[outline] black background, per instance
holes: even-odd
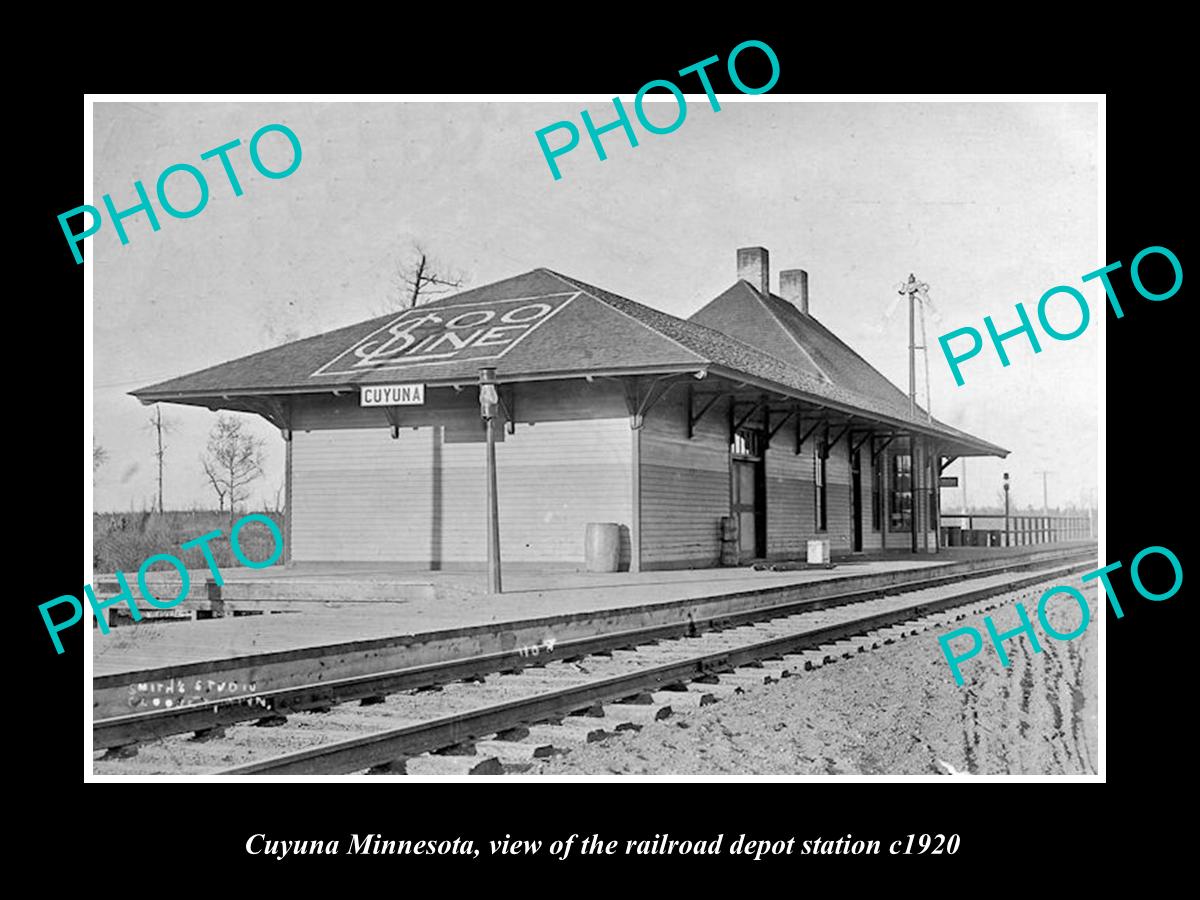
[[[1059,860],[1066,874],[1085,858],[1169,837],[1155,817],[1183,787],[1191,764],[1178,730],[1188,724],[1182,660],[1195,654],[1183,619],[1188,587],[1161,604],[1137,598],[1128,578],[1128,561],[1146,545],[1167,545],[1190,571],[1183,517],[1192,493],[1190,415],[1196,408],[1192,378],[1185,377],[1187,287],[1161,304],[1142,300],[1129,284],[1128,263],[1144,246],[1166,245],[1188,269],[1182,222],[1186,146],[1178,130],[1185,100],[1173,90],[1154,46],[1139,46],[1146,58],[1116,66],[1108,42],[1065,30],[938,40],[911,24],[881,25],[874,39],[849,31],[759,27],[752,18],[727,22],[699,35],[632,24],[603,32],[566,26],[550,11],[540,33],[515,38],[516,23],[483,38],[443,31],[366,48],[361,27],[336,24],[320,40],[272,41],[237,65],[157,71],[94,72],[85,85],[95,91],[467,91],[631,95],[643,84],[755,37],[772,45],[783,73],[773,92],[938,91],[1107,91],[1107,254],[1095,266],[1120,259],[1125,266],[1113,276],[1126,316],[1107,314],[1108,560],[1126,563],[1113,579],[1127,616],[1107,619],[1107,784],[796,783],[587,783],[252,785],[236,788],[159,784],[84,784],[81,751],[82,628],[63,633],[67,653],[56,657],[35,607],[51,597],[81,592],[74,546],[80,469],[90,479],[90,454],[72,425],[83,377],[67,324],[82,305],[82,266],[75,266],[55,216],[82,203],[80,167],[81,90],[65,81],[29,102],[27,118],[39,135],[20,164],[21,211],[9,269],[23,274],[9,304],[9,343],[20,362],[11,370],[9,436],[20,504],[10,517],[9,562],[17,583],[10,599],[23,650],[20,666],[10,665],[13,716],[32,715],[33,722],[13,722],[21,785],[33,792],[27,828],[36,846],[63,865],[79,852],[94,882],[126,870],[141,880],[163,865],[178,873],[201,861],[205,880],[251,874],[264,883],[284,873],[405,874],[418,869],[444,886],[477,879],[515,891],[579,890],[578,872],[594,872],[596,889],[628,887],[629,868],[649,873],[666,889],[712,873],[825,874],[848,886],[915,873],[935,891],[954,872],[958,888],[1017,877],[1027,853]],[[606,839],[646,839],[664,831],[679,839],[758,837],[809,839],[845,835],[889,841],[913,833],[959,833],[963,845],[956,857],[781,857],[760,862],[732,857],[517,859],[438,857],[320,857],[274,862],[242,851],[249,834],[346,840],[351,832],[406,838],[553,838],[599,833]],[[1160,558],[1143,571],[1147,586],[1162,590],[1170,575]],[[753,50],[738,60],[744,82],[761,85]],[[733,91],[720,64],[709,69],[717,93]],[[1063,421],[1063,442],[1081,439]],[[133,334],[121,352],[138,353]]]

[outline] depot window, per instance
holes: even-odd
[[[911,454],[893,454],[892,459],[892,471],[890,499],[889,531],[910,531],[912,527],[913,502]]]
[[[758,430],[742,428],[736,431],[731,447],[732,455],[737,458],[758,460],[762,455],[762,435]]]

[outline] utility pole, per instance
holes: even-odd
[[[916,345],[916,313],[917,295],[928,290],[928,284],[917,281],[914,274],[910,273],[907,282],[903,283],[898,290],[898,295],[907,295],[909,304],[909,379],[910,419],[915,419],[916,375],[915,353],[919,349],[926,353],[927,405],[928,407],[928,358],[924,340],[921,346]],[[924,312],[922,308],[922,329],[924,332]]]
[[[1043,478],[1043,515],[1048,517],[1048,489],[1047,476],[1054,473],[1052,472],[1044,470],[1039,470],[1034,473],[1035,475],[1040,474]]]
[[[916,392],[915,379],[915,292],[915,275],[910,273],[907,283],[900,293],[907,293],[909,304],[909,386],[910,408],[910,419],[915,418],[915,396]]]
[[[915,417],[915,395],[916,391],[915,380],[915,292],[910,287],[908,291],[909,307],[909,377],[910,419]],[[914,282],[914,275],[910,272],[909,285]]]

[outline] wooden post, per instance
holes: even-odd
[[[940,484],[942,467],[942,457],[939,451],[934,457],[931,472],[933,477],[932,486],[934,492],[934,532],[935,536],[934,547],[934,553],[939,552],[942,546],[941,541],[941,513],[940,500],[941,488]]]
[[[915,554],[919,552],[918,543],[918,534],[919,500],[918,502],[919,467],[917,459],[917,443],[914,436],[910,434],[908,443],[910,478],[910,516],[911,552]]]
[[[292,510],[293,478],[293,435],[290,428],[283,431],[285,442],[285,482],[284,497],[283,548],[283,563],[285,567],[290,566],[292,559],[292,532],[293,514]]]
[[[630,573],[637,573],[641,571],[641,473],[640,469],[641,455],[640,427],[632,427],[633,421],[631,417],[631,485],[632,489],[631,502],[630,553]]]
[[[1010,516],[1009,493],[1010,489],[1009,478],[1009,473],[1005,472],[1003,475],[1003,486],[1005,502],[1004,523],[1005,521],[1005,538],[1004,545],[1006,548],[1011,546],[1010,539]]]
[[[485,422],[486,440],[487,534],[488,591],[498,595],[502,590],[498,512],[498,502],[494,422],[498,401],[494,367],[482,367],[479,372],[479,396],[482,416]]]
[[[875,455],[874,450],[874,437],[871,442],[873,465],[883,466],[879,480],[881,489],[879,501],[881,505],[880,515],[881,525],[881,549],[886,551],[890,512],[889,469],[887,463],[886,448]]]

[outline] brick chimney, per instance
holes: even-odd
[[[791,269],[780,271],[780,296],[797,307],[802,312],[807,314],[809,310],[808,281],[808,273],[802,269]]]
[[[764,296],[769,295],[769,255],[767,249],[760,247],[749,247],[737,249],[737,262],[738,278],[749,283]]]

